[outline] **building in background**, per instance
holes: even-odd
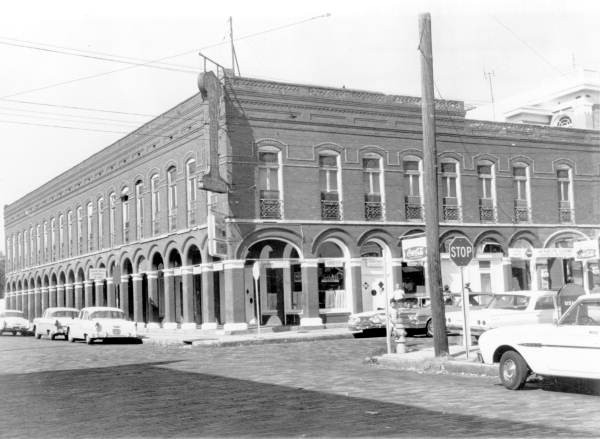
[[[135,321],[152,325],[212,328],[222,324],[226,330],[243,329],[256,320],[256,299],[260,305],[261,323],[312,326],[346,320],[349,313],[376,308],[384,291],[403,286],[408,294],[426,291],[423,267],[402,257],[402,239],[424,232],[420,98],[226,76],[204,75],[202,91],[8,206],[4,210],[7,241],[7,287],[9,306],[23,309],[31,319],[48,306],[64,305],[80,307],[94,304],[119,306]],[[475,257],[464,273],[473,290],[490,291],[535,288],[559,289],[570,275],[587,290],[599,279],[598,254],[578,252],[579,242],[598,248],[600,208],[600,135],[598,131],[512,123],[485,122],[466,119],[462,101],[436,101],[442,279],[454,292],[460,289],[460,275],[446,254],[447,245],[455,236],[467,236],[475,244]],[[252,271],[258,261],[259,284],[256,292]]]

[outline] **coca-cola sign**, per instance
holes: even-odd
[[[417,260],[424,259],[426,256],[426,247],[422,247],[421,246],[417,247],[414,247],[410,248],[405,251],[405,258],[403,259],[410,260]]]
[[[402,243],[403,259],[406,261],[424,261],[426,257],[426,237],[422,235],[417,237],[403,238]]]

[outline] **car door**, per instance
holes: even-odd
[[[83,310],[82,310],[77,318],[73,320],[72,328],[71,330],[74,338],[83,338],[83,326],[87,315],[87,311]]]
[[[581,301],[570,309],[563,317],[555,328],[553,339],[546,340],[543,348],[546,353],[548,367],[551,373],[561,376],[569,376],[585,378],[600,378],[600,329],[600,299],[589,299]]]

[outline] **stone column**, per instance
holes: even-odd
[[[75,302],[75,308],[79,309],[83,308],[83,283],[81,282],[76,282],[74,286]]]
[[[177,326],[175,319],[174,280],[173,269],[163,269],[164,277],[164,284],[165,306],[165,310],[163,324],[163,328],[172,329],[176,328]]]
[[[42,290],[35,295],[35,304],[34,317],[41,317],[42,311],[48,307],[49,299],[49,288],[45,286],[40,289]]]
[[[159,327],[158,306],[159,301],[158,296],[158,274],[155,270],[146,272],[147,277],[148,293],[148,321],[147,328],[155,327]]]
[[[193,296],[194,292],[193,287],[193,270],[191,266],[181,267],[183,306],[183,316],[182,329],[196,329],[196,324],[194,321],[194,300]]]
[[[299,324],[303,327],[315,327],[319,328],[323,326],[323,323],[319,313],[318,280],[318,259],[306,259],[301,262],[302,292],[302,299],[303,313]]]
[[[74,285],[70,283],[69,283],[65,285],[65,294],[66,298],[65,299],[65,303],[66,307],[75,307],[75,304],[73,298]]]
[[[91,280],[85,280],[84,283],[85,305],[85,307],[87,307],[94,306],[93,299],[93,290],[92,292],[93,285],[93,281]]]
[[[129,275],[122,275],[120,279],[120,307],[127,317],[129,317]]]
[[[142,275],[137,273],[132,275],[133,293],[133,303],[134,315],[133,320],[138,323],[144,323],[143,315],[143,311],[142,288]]]
[[[23,311],[25,318],[28,318],[29,309],[28,302],[29,294],[29,290],[22,290],[20,300],[21,298],[21,311]]]
[[[48,306],[51,307],[56,307],[57,305],[57,289],[56,285],[53,285],[49,287],[49,299]],[[44,306],[43,308],[42,306],[43,310],[45,310]]]
[[[201,293],[202,321],[201,329],[216,329],[217,325],[215,317],[214,290],[214,272],[209,268],[212,268],[212,264],[202,264],[201,280],[202,284]]]
[[[362,282],[361,263],[360,259],[356,260],[352,259],[349,263],[345,263],[346,277],[349,273],[351,279],[350,286],[350,290],[345,293],[350,294],[352,299],[351,307],[351,311],[355,313],[359,313],[363,311],[362,296]],[[391,299],[391,291],[388,291],[389,296]]]
[[[95,300],[95,306],[108,306],[104,302],[104,279],[96,279],[94,283],[95,283],[95,291],[96,295]]]
[[[224,287],[225,299],[223,305],[225,308],[225,319],[224,330],[228,331],[247,330],[248,326],[245,321],[245,299],[244,276],[244,260],[230,260],[224,262]]]
[[[116,297],[114,281],[112,277],[110,277],[106,279],[107,287],[107,306],[112,307],[116,307]]]
[[[56,295],[57,299],[57,306],[62,307],[66,306],[65,305],[65,284],[61,284],[57,286],[57,291]]]
[[[27,299],[28,307],[28,319],[32,322],[35,317],[36,303],[41,301],[41,288],[36,288],[28,291],[28,301]]]

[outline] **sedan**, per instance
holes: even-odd
[[[589,379],[600,379],[600,294],[580,296],[556,324],[543,324],[497,328],[483,334],[478,341],[482,358],[485,363],[499,363],[500,380],[505,387],[512,390],[521,389],[525,384],[527,377],[532,373],[544,376],[569,377]]]
[[[53,341],[58,334],[66,339],[67,335],[68,327],[80,312],[76,308],[56,307],[52,307],[46,309],[41,317],[35,318],[33,322],[33,331],[36,338],[39,339],[44,335],[50,337]]]
[[[0,334],[6,332],[10,332],[14,335],[16,335],[18,331],[22,335],[30,335],[30,324],[28,320],[24,318],[23,311],[7,309],[0,312]]]
[[[92,344],[95,340],[114,339],[121,339],[125,338],[138,339],[136,323],[128,320],[122,310],[118,308],[106,307],[89,307],[81,309],[79,316],[72,321],[68,328],[68,341],[73,342],[76,340],[85,340],[87,344]]]

